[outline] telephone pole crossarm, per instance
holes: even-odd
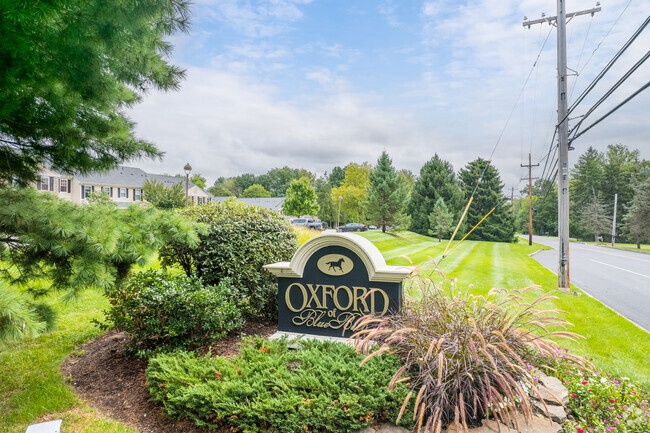
[[[524,21],[521,25],[530,29],[532,25],[546,23],[550,25],[557,20],[557,15],[552,17],[545,17],[535,20],[528,20],[524,17]],[[566,13],[565,16],[568,19],[577,16],[589,14],[593,15],[597,12],[599,12],[603,9],[599,6],[594,8],[577,12],[570,13]]]

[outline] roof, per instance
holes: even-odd
[[[146,180],[154,180],[162,183],[166,186],[170,186],[186,180],[184,177],[147,173],[139,168],[119,166],[117,168],[101,173],[93,173],[86,175],[82,175],[76,176],[80,183],[85,183],[99,185],[133,187],[142,187]],[[195,186],[203,191],[210,197],[211,194],[189,181],[189,189]]]

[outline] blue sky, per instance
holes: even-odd
[[[219,176],[232,176],[247,172],[259,174],[286,165],[304,168],[320,174],[347,163],[368,161],[374,164],[382,151],[387,150],[397,168],[407,168],[416,173],[436,152],[458,169],[479,156],[487,158],[513,112],[493,158],[507,187],[525,185],[519,181],[529,150],[536,162],[547,152],[553,131],[555,112],[555,31],[547,24],[526,29],[521,25],[524,14],[531,19],[555,15],[555,0],[472,0],[468,1],[362,0],[196,0],[193,7],[191,32],[170,38],[175,47],[172,61],[187,69],[187,77],[178,93],[150,93],[129,113],[138,124],[138,133],[167,153],[163,161],[141,161],[132,163],[153,172],[178,173],[187,161],[211,183]],[[650,0],[613,0],[602,3],[603,11],[593,17],[579,16],[568,25],[569,66],[581,73],[569,81],[574,100],[650,13]],[[646,92],[580,139],[570,157],[574,160],[589,144],[604,150],[607,144],[618,143],[641,149],[643,157],[650,158],[650,92]],[[588,109],[650,46],[650,31],[646,31],[581,106]],[[602,114],[649,80],[650,69],[646,64],[599,110]],[[593,1],[569,0],[567,11],[594,8]],[[517,105],[513,110],[529,72],[533,71]],[[548,35],[536,67],[532,65]]]

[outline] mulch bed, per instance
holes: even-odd
[[[192,421],[173,421],[166,417],[160,405],[151,401],[146,382],[145,373],[148,361],[126,356],[124,348],[126,337],[122,332],[110,331],[83,345],[81,356],[72,355],[65,360],[61,367],[63,377],[74,387],[76,394],[101,413],[142,433],[202,433],[215,431],[196,427]],[[213,356],[233,357],[239,354],[239,345],[242,335],[258,335],[264,337],[270,336],[277,331],[277,324],[247,323],[243,329],[234,332],[210,346],[202,349],[200,353],[207,353],[209,349]],[[216,432],[225,433],[233,430],[223,429]]]

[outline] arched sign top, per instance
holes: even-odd
[[[312,255],[323,248],[331,246],[337,246],[345,248],[356,254],[366,267],[369,281],[401,282],[413,271],[413,267],[399,266],[390,266],[386,264],[384,259],[377,247],[364,237],[350,233],[324,233],[305,242],[297,251],[290,262],[279,262],[263,266],[277,277],[296,278],[303,278],[305,267]],[[338,257],[335,253],[321,258],[318,262],[318,268],[325,274],[334,276],[348,274],[351,270],[352,263],[346,260],[344,256]]]

